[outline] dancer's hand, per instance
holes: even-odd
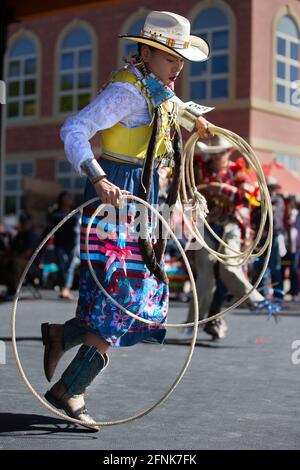
[[[210,133],[208,129],[209,124],[211,124],[203,117],[201,116],[197,118],[195,122],[197,130],[198,130],[199,137],[202,139],[209,137]]]
[[[123,193],[128,194],[128,192],[126,191],[121,191],[121,189],[117,186],[110,182],[107,178],[104,178],[99,181],[95,183],[94,184],[97,194],[100,198],[102,202],[107,204],[111,204],[116,207],[118,207],[120,203],[120,200],[122,196]]]

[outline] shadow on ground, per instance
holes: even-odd
[[[51,435],[57,433],[70,433],[78,435],[79,434],[88,434],[91,439],[93,434],[96,439],[96,436],[94,432],[86,428],[81,427],[58,418],[34,414],[8,413],[0,413],[0,436],[10,435],[10,433],[14,433],[13,436],[21,437],[23,433],[27,436],[32,435],[38,436],[39,435]]]
[[[196,349],[198,347],[206,348],[221,349],[245,349],[245,346],[243,346],[223,344],[222,340],[216,340],[214,341],[210,339],[208,340],[198,340],[197,338],[195,345]],[[167,338],[165,339],[163,344],[166,345],[190,346],[192,338],[188,337],[189,338]]]

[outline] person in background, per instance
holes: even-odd
[[[235,255],[229,248],[239,251],[243,251],[247,242],[250,238],[250,217],[253,204],[258,204],[255,196],[256,192],[256,186],[248,174],[246,166],[242,157],[234,161],[230,158],[234,151],[229,142],[218,136],[212,136],[204,141],[197,144],[201,154],[195,156],[195,179],[200,192],[206,197],[209,211],[207,220],[216,234],[231,248],[223,247],[206,229],[204,234],[206,243],[214,250],[227,255]],[[238,266],[239,258],[229,260],[231,265],[217,262],[214,256],[208,252],[205,247],[194,252],[193,266],[196,272],[196,285],[199,303],[199,318],[211,317],[221,311],[227,291],[237,299],[242,297],[253,288],[243,268]],[[219,318],[204,324],[204,331],[215,339],[220,339],[226,337],[227,327],[224,318]],[[259,302],[264,302],[264,297],[255,289],[250,295],[248,301],[251,307],[255,307]],[[191,301],[187,323],[193,322],[194,305]]]
[[[80,264],[79,255],[79,236],[80,232],[79,215],[75,214],[54,233],[54,241],[56,257],[56,262],[58,266],[58,280],[60,288],[60,298],[68,300],[75,300],[71,290],[73,284],[75,269]],[[71,195],[66,191],[64,191],[59,194],[57,201],[57,207],[50,216],[50,222],[51,228],[55,226],[73,210]]]
[[[22,212],[19,217],[19,223],[17,233],[12,240],[5,253],[1,258],[0,275],[0,282],[3,282],[7,287],[6,297],[2,300],[12,300],[16,292],[16,290],[22,274],[29,260],[37,246],[38,242],[38,237],[34,230],[33,220],[30,214]]]
[[[7,297],[11,297],[7,290],[8,289],[8,277],[7,275],[8,271],[8,267],[10,247],[13,236],[12,232],[8,230],[6,226],[2,222],[0,225],[0,283],[5,287],[7,292],[5,294],[1,294],[0,300],[5,301]]]
[[[300,202],[298,199],[296,202],[297,213],[294,227],[297,231],[296,248],[297,248],[298,260],[297,272],[299,287],[299,292],[300,290],[300,281],[298,268],[300,267]]]
[[[273,228],[272,247],[268,267],[258,287],[262,290],[262,293],[266,294],[268,289],[268,280],[271,276],[271,283],[278,293],[277,296],[282,299],[283,296],[283,282],[281,266],[281,259],[285,256],[287,251],[285,245],[285,227],[284,223],[285,211],[285,203],[283,198],[278,191],[280,187],[275,177],[270,176],[266,179],[271,199],[273,212]],[[263,268],[267,250],[264,254],[255,261],[253,269],[253,282],[256,282]],[[258,229],[260,221],[260,212],[259,208],[254,213],[252,219],[253,227],[256,233]],[[265,241],[268,228],[268,221],[267,221],[264,232],[264,236],[261,241],[262,245]]]
[[[1,257],[6,253],[10,246],[13,236],[13,235],[12,231],[8,230],[6,226],[2,223],[0,223],[0,255]]]
[[[298,210],[296,206],[295,202],[293,198],[288,198],[285,202],[286,208],[284,221],[285,227],[285,236],[287,252],[282,261],[282,278],[285,279],[285,269],[287,265],[289,269],[290,290],[286,293],[291,296],[291,300],[296,300],[299,292],[298,265],[299,267],[299,231],[300,227],[297,227],[296,223],[297,223]]]

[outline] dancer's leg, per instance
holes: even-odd
[[[108,357],[106,354],[102,355],[95,346],[91,346],[83,344],[79,349],[76,355],[62,375],[59,381],[45,394],[45,398],[54,406],[59,409],[63,409],[69,416],[83,421],[83,425],[96,431],[100,429],[89,415],[85,405],[84,394],[87,388],[95,378],[108,364]]]
[[[43,343],[45,347],[44,356],[44,369],[47,380],[51,381],[53,374],[58,363],[64,353],[73,347],[83,343],[87,331],[85,327],[78,318],[72,318],[63,325],[61,324],[54,324],[44,323],[41,325],[42,337]]]

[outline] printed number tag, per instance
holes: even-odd
[[[185,109],[196,116],[200,116],[209,112],[215,108],[213,107],[209,107],[201,105],[192,101],[191,101],[184,103],[184,105]]]

